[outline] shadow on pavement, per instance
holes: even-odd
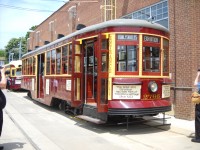
[[[15,142],[10,142],[8,143],[2,143],[1,146],[4,146],[4,150],[10,150],[21,149],[25,146],[23,145],[27,143]]]

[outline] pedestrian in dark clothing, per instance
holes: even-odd
[[[190,141],[200,143],[200,104],[195,104],[195,138],[194,138]],[[199,94],[200,92],[200,84],[199,79],[200,73],[200,69],[198,69],[197,75],[195,81],[194,80],[194,85],[196,85],[198,89]]]
[[[6,85],[6,89],[9,90],[10,90],[10,88],[11,82],[10,84],[11,80],[9,76],[10,75],[7,75],[6,78],[7,82]]]
[[[6,99],[4,94],[1,90],[1,89],[5,89],[6,87],[6,81],[5,72],[5,68],[2,68],[1,70],[1,74],[0,89],[0,135],[1,137],[3,122],[3,110],[6,104]],[[0,146],[0,150],[3,150],[4,147],[2,146]]]

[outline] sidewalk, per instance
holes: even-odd
[[[0,140],[0,145],[2,145],[4,146],[4,150],[18,150],[16,149],[25,150],[35,150],[35,149],[28,140],[27,138],[19,128],[10,117],[7,113],[5,108],[3,112],[4,114],[4,121],[3,125],[2,134]]]
[[[171,124],[170,129],[171,133],[172,132],[178,133],[184,135],[188,137],[193,137],[195,132],[195,122],[193,119],[192,121],[180,119],[175,118],[174,116],[166,115],[166,119],[167,118],[165,123]],[[161,118],[164,116],[161,114],[157,116],[159,117],[157,118]]]
[[[0,140],[0,144],[4,146],[4,150],[13,150],[17,149],[24,150],[35,150],[34,146],[32,145],[25,135],[15,123],[12,119],[8,114],[5,108],[4,113],[4,123],[3,127],[2,136]],[[188,137],[190,136],[194,136],[194,121],[189,121],[185,120],[177,119],[172,116],[167,116],[165,117],[169,118],[166,123],[171,123],[170,131],[184,135]],[[162,117],[162,115],[161,115],[157,117]]]
[[[34,150],[39,148],[33,144],[31,141],[27,136],[30,131],[26,132],[21,130],[21,127],[18,127],[20,120],[12,119],[13,116],[9,116],[9,114],[14,114],[15,116],[17,115],[16,112],[10,110],[13,110],[11,109],[9,103],[3,111],[4,113],[4,122],[3,126],[2,135],[0,139],[0,145],[2,145],[4,146],[4,150]],[[170,123],[171,125],[169,130],[168,131],[181,134],[187,137],[195,136],[194,135],[194,121],[189,121],[180,119],[176,119],[175,117],[168,115],[166,115],[166,118],[170,118],[164,123]],[[161,113],[160,115],[156,116],[160,118],[162,118],[163,117]],[[25,126],[25,124],[21,125],[24,126]],[[14,123],[17,122],[19,122],[18,123]],[[47,144],[47,142],[44,143]]]

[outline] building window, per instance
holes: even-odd
[[[54,31],[54,21],[50,21],[52,22],[49,22],[49,31]]]
[[[166,0],[155,4],[141,9],[137,11],[131,13],[125,16],[122,16],[122,18],[129,19],[137,19],[146,20],[151,17],[153,22],[158,23],[166,27],[167,28],[169,28],[168,23],[168,17],[169,19],[168,10],[168,1]]]
[[[54,21],[50,21],[52,22],[49,22],[49,27],[50,39],[51,43],[54,39],[54,35],[55,25]]]
[[[40,31],[37,31],[35,35],[36,35],[36,39],[35,37],[36,41],[36,46],[39,46],[40,38]]]

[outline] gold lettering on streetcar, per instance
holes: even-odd
[[[144,94],[143,97],[144,100],[149,100],[156,99],[160,99],[161,98],[160,94]]]

